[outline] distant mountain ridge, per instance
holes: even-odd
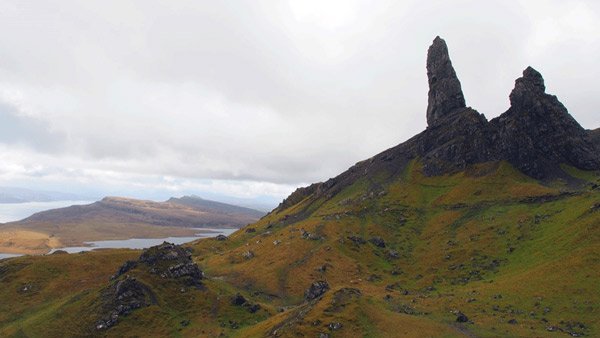
[[[119,197],[106,197],[99,201],[88,205],[76,205],[64,208],[49,210],[37,213],[25,219],[15,223],[21,224],[45,222],[68,223],[96,220],[109,219],[114,222],[129,223],[142,223],[163,226],[190,227],[229,227],[234,228],[243,226],[260,218],[264,213],[254,210],[202,199],[195,197],[185,196],[181,198],[172,198],[164,202],[158,202]]]
[[[159,238],[173,236],[192,236],[198,232],[198,228],[239,228],[256,221],[263,216],[264,212],[189,196],[174,198],[164,202],[158,202],[118,197],[106,197],[99,201],[85,205],[76,205],[39,212],[20,221],[0,224],[0,252],[30,252],[43,253],[54,247],[80,245],[85,241],[137,238]],[[33,243],[30,239],[21,239],[19,233],[36,238],[35,244],[22,244]]]
[[[66,201],[76,201],[89,200],[89,198],[76,194],[52,191],[37,190],[15,187],[0,187],[0,203],[16,203],[39,202]]]
[[[258,218],[264,216],[264,212],[253,209],[220,202],[204,199],[196,195],[186,196],[179,198],[172,197],[165,202],[188,206],[198,210],[216,212],[231,215],[252,215]]]

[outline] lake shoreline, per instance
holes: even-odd
[[[198,239],[214,237],[220,234],[228,235],[238,230],[237,228],[183,228],[192,231],[191,236],[154,236],[150,237],[140,236],[141,237],[131,236],[98,240],[84,240],[78,243],[68,243],[71,245],[57,245],[49,246],[43,249],[33,249],[15,246],[0,246],[0,259],[8,258],[23,255],[48,255],[60,250],[71,253],[101,249],[114,249],[121,248],[140,249],[160,244],[164,241],[173,242],[177,244],[187,243]],[[144,243],[153,243],[146,246],[139,246]]]

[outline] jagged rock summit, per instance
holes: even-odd
[[[499,160],[506,160],[525,173],[536,178],[552,177],[560,174],[559,164],[567,164],[585,170],[595,170],[600,169],[600,150],[593,141],[591,136],[569,113],[556,96],[545,93],[544,79],[540,73],[530,66],[523,71],[523,76],[515,81],[515,86],[510,95],[511,107],[504,114],[490,121],[492,128],[492,140]]]
[[[455,111],[466,107],[464,96],[462,92],[461,86],[450,59],[446,42],[438,36],[434,39],[433,44],[429,47],[427,57],[427,73],[429,86],[427,116],[427,121],[430,126],[435,125],[440,118]]]
[[[427,113],[428,128],[414,137],[367,160],[358,163],[345,172],[327,181],[299,189],[282,202],[278,209],[290,206],[312,194],[316,197],[323,196],[332,196],[361,177],[375,175],[399,176],[412,159],[420,159],[425,175],[434,176],[457,172],[477,163],[506,161],[527,175],[540,180],[550,180],[558,178],[572,178],[562,170],[561,165],[565,164],[584,170],[600,170],[600,130],[584,130],[556,97],[547,93],[542,75],[530,66],[525,69],[522,76],[515,81],[515,86],[509,97],[511,105],[507,111],[496,118],[489,121],[474,109],[466,106],[460,83],[450,60],[447,45],[443,39],[436,37],[427,54],[427,74],[429,82],[429,95]]]

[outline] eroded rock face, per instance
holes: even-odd
[[[586,130],[579,125],[556,96],[546,94],[544,80],[541,74],[531,67],[524,69],[523,76],[515,80],[515,86],[510,95],[511,106],[508,111],[490,122],[493,131],[492,139],[498,159],[506,160],[525,173],[535,178],[543,178],[554,175],[559,169],[558,164],[564,163],[586,170],[600,169],[600,151],[593,142]]]
[[[298,189],[282,202],[274,211],[281,211],[307,198],[314,200],[321,198],[330,198],[361,178],[382,174],[389,177],[402,174],[412,159],[419,159],[427,176],[436,176],[461,171],[476,163],[506,161],[529,176],[542,180],[571,179],[561,168],[562,163],[586,170],[600,170],[600,129],[585,131],[573,118],[555,96],[546,93],[543,76],[529,66],[516,81],[510,96],[511,107],[504,113],[489,122],[486,117],[470,107],[466,107],[460,84],[451,63],[446,43],[438,36],[428,50],[427,73],[429,81],[429,99],[427,111],[428,126],[426,130],[406,141],[371,158],[356,164],[343,173],[326,181]],[[304,215],[293,215],[298,218]]]
[[[445,41],[438,36],[429,48],[427,56],[427,73],[429,85],[427,116],[427,121],[429,126],[433,126],[437,124],[440,118],[461,109],[466,107],[465,102],[460,83],[451,62]]]
[[[104,291],[102,297],[104,301],[104,310],[105,314],[96,323],[96,330],[102,330],[107,329],[115,325],[121,316],[126,316],[135,310],[156,303],[156,298],[152,291],[144,284],[140,282],[133,277],[128,276],[114,283]]]
[[[305,299],[308,301],[313,300],[320,297],[324,294],[329,290],[329,286],[327,282],[325,281],[317,281],[313,283],[312,283],[309,288],[305,291]]]
[[[157,275],[161,278],[174,280],[176,284],[172,286],[179,289],[183,285],[201,289],[203,274],[197,265],[191,260],[191,252],[185,248],[171,243],[164,242],[163,244],[146,249],[136,261],[126,261],[111,278],[110,285],[101,293],[102,313],[101,317],[96,323],[96,330],[102,330],[107,329],[115,325],[121,316],[126,316],[137,309],[157,303],[156,297],[150,287],[137,280],[136,275],[142,271]]]
[[[161,245],[149,248],[143,252],[138,261],[141,264],[148,266],[151,273],[156,274],[164,278],[168,278],[179,279],[187,285],[201,287],[202,272],[197,265],[191,260],[191,252],[181,246],[166,242]]]
[[[588,131],[588,134],[594,144],[598,147],[600,147],[600,128],[596,128],[598,129]]]

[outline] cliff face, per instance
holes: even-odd
[[[429,86],[427,116],[427,121],[429,126],[433,126],[443,117],[466,106],[460,83],[450,60],[447,46],[444,40],[437,36],[428,50],[427,63],[427,73]]]
[[[482,162],[505,160],[529,176],[539,179],[547,179],[560,175],[560,164],[568,164],[584,170],[600,170],[600,151],[588,132],[577,123],[557,97],[546,93],[544,79],[540,73],[531,67],[525,69],[522,76],[515,81],[515,86],[510,95],[511,106],[505,113],[489,122],[470,108],[464,108],[464,100],[459,82],[451,65],[446,45],[438,36],[429,49],[427,67],[430,86],[429,104],[427,114],[429,127],[419,140],[419,149],[413,154],[424,158],[426,174],[437,175],[461,169],[468,165]],[[434,98],[446,98],[438,101]],[[445,85],[441,86],[439,78]]]
[[[588,134],[592,141],[596,146],[596,147],[600,148],[600,128],[596,128],[598,129],[588,131]]]
[[[556,173],[559,164],[563,163],[571,165],[581,169],[592,170],[600,169],[600,153],[588,134],[568,112],[556,96],[550,95],[545,93],[544,81],[540,73],[529,66],[523,73],[522,77],[516,80],[515,87],[510,95],[511,106],[508,111],[490,122],[493,131],[492,138],[499,159],[505,159],[525,173],[536,178],[546,178]]]
[[[505,113],[490,121],[471,107],[466,107],[460,83],[452,65],[445,41],[437,36],[428,51],[427,63],[427,73],[429,85],[428,106],[426,114],[428,125],[427,129],[405,142],[357,164],[335,178],[300,189],[290,196],[279,208],[311,195],[332,196],[361,177],[383,172],[391,176],[398,175],[410,160],[417,158],[421,160],[425,175],[436,176],[462,170],[473,164],[495,161],[506,161],[527,175],[540,180],[548,180],[566,176],[559,165],[567,164],[583,170],[600,170],[600,130],[587,131],[579,125],[556,96],[547,94],[542,75],[530,66],[525,69],[522,76],[515,81],[515,86],[510,95],[511,106]]]

